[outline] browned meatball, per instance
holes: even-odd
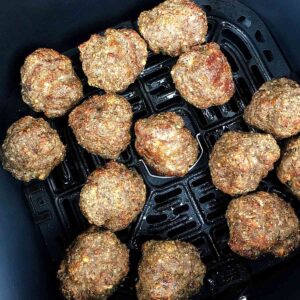
[[[67,113],[83,96],[83,90],[81,82],[77,76],[73,69],[71,60],[67,57],[51,49],[39,48],[27,57],[21,69],[21,75],[22,95],[23,101],[31,107],[35,112],[44,112],[47,117],[52,118],[61,116]]]
[[[274,163],[280,158],[280,149],[272,135],[266,134],[239,132],[226,132],[216,143],[212,151],[209,163],[212,180],[216,187],[225,193],[232,195],[237,195],[247,193],[256,190],[261,180],[266,177],[269,171],[273,169]]]
[[[197,47],[190,51],[181,55],[171,71],[171,74],[176,88],[184,99],[198,108],[203,109],[213,106],[224,104],[230,100],[235,91],[235,87],[230,66],[226,58],[220,49],[219,45],[215,43],[209,43],[205,45]]]
[[[295,81],[284,78],[279,79],[274,79],[263,84],[260,88],[254,95],[250,104],[245,110],[244,118],[247,123],[271,134],[278,139],[286,138],[295,135],[300,132],[300,86]]]
[[[82,300],[93,299],[105,299],[112,294],[118,285],[126,276],[129,270],[129,252],[125,245],[120,242],[114,233],[107,231],[99,231],[95,228],[92,228],[78,236],[68,249],[65,259],[61,263],[58,273],[58,277],[61,282],[61,289],[63,294],[66,299]]]
[[[207,31],[207,20],[205,12],[197,5],[193,2],[188,0],[167,0],[151,10],[142,12],[138,19],[138,23],[139,29],[142,35],[148,43],[150,48],[156,53],[162,52],[163,53],[172,56],[177,56],[183,52],[188,51],[192,46],[204,43]]]
[[[192,135],[188,129],[184,127],[184,121],[181,116],[173,112],[166,112],[150,116],[149,118],[138,120],[135,125],[135,133],[136,137],[135,146],[138,153],[145,159],[146,163],[154,169],[158,173],[162,175],[175,176],[183,176],[188,172],[190,167],[196,162],[199,152],[197,141]]]
[[[277,175],[281,182],[288,185],[293,193],[300,199],[300,137],[292,139],[288,144],[284,152],[279,166],[277,170]]]
[[[275,194],[263,192],[256,192],[258,193],[249,194],[233,200],[229,204],[226,214],[230,235],[229,246],[233,251],[242,256],[254,259],[263,254],[270,253],[280,257],[287,255],[299,245],[300,238],[299,231],[299,222],[292,207],[287,203]]]
[[[80,209],[89,222],[90,223],[99,226],[103,226],[113,231],[117,231],[126,228],[136,217],[141,211],[146,199],[146,188],[142,178],[136,171],[130,170],[124,165],[116,162],[110,161],[105,167],[97,169],[89,176],[86,184],[82,189],[80,196]]]
[[[57,165],[62,162],[65,156],[65,147],[62,143],[56,130],[52,129],[48,123],[41,118],[37,119],[29,116],[26,116],[13,123],[9,128],[1,150],[2,154],[2,160],[3,168],[9,171],[16,178],[27,182],[34,179],[44,180]]]
[[[69,116],[69,125],[73,131],[79,144],[91,153],[101,156],[106,159],[117,159],[121,153],[126,149],[130,142],[131,137],[130,132],[132,121],[133,113],[130,105],[124,97],[113,94],[106,94],[101,96],[95,95],[81,104],[72,111]]]
[[[193,294],[197,293],[203,284],[203,280],[206,272],[206,268],[201,259],[196,247],[188,243],[180,241],[153,241],[147,241],[143,246],[143,256],[140,263],[138,271],[139,275],[139,280],[136,286],[138,298],[140,300],[162,300],[166,299],[171,300],[182,300],[189,299]]]
[[[144,40],[133,29],[106,29],[104,36],[96,34],[92,35],[88,41],[80,45],[79,47],[83,70],[88,79],[89,85],[103,89],[107,92],[120,92],[126,90],[129,85],[135,81],[138,76],[143,70],[146,63],[147,55],[147,46]]]

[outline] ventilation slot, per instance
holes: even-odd
[[[259,69],[256,65],[252,65],[254,66],[251,66],[252,75],[253,75],[256,80],[256,81],[259,87],[260,86],[265,82],[265,80],[263,76]]]
[[[171,238],[182,234],[196,227],[197,225],[198,224],[194,221],[190,221],[192,222],[186,223],[176,228],[171,230],[168,232],[168,236]]]
[[[186,204],[175,208],[173,211],[174,214],[177,215],[178,215],[189,210],[189,206]]]
[[[252,24],[252,21],[248,18],[244,16],[240,16],[242,17],[239,17],[237,21],[241,24],[247,28],[250,28]]]
[[[263,43],[265,41],[264,37],[261,32],[262,31],[257,30],[255,34],[255,37],[258,42]]]
[[[166,220],[167,220],[167,215],[165,214],[161,214],[159,215],[149,215],[146,217],[146,221],[150,224],[155,224],[160,223]]]
[[[174,198],[178,196],[182,193],[182,190],[179,188],[175,188],[177,189],[172,190],[169,192],[159,195],[155,196],[155,202],[158,203],[162,203],[172,198]]]

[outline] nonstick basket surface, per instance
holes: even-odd
[[[134,112],[134,121],[162,111],[175,111],[183,117],[186,125],[197,138],[200,149],[199,159],[187,175],[182,178],[159,176],[145,165],[134,149],[134,133],[130,146],[121,155],[119,161],[138,171],[143,177],[148,189],[148,199],[140,217],[127,229],[117,234],[125,242],[131,250],[131,273],[112,297],[116,299],[135,299],[135,289],[137,263],[140,257],[139,249],[143,242],[150,239],[179,239],[191,242],[198,247],[202,258],[208,269],[204,285],[196,299],[200,298],[217,297],[220,293],[249,281],[251,277],[296,256],[299,252],[295,251],[290,257],[283,259],[266,256],[256,261],[245,260],[231,252],[227,244],[228,238],[228,229],[224,215],[230,197],[217,190],[212,184],[208,167],[208,158],[213,145],[224,132],[230,130],[238,130],[249,131],[254,130],[243,122],[243,109],[249,102],[253,94],[263,82],[272,78],[284,76],[291,77],[291,71],[266,27],[254,13],[237,1],[196,1],[208,13],[209,25],[207,40],[219,43],[231,66],[236,86],[236,93],[228,104],[201,110],[193,107],[183,100],[175,89],[169,72],[177,59],[149,52],[146,68],[136,82],[123,94],[131,104]],[[67,153],[65,161],[53,171],[45,182],[34,182],[24,185],[25,194],[35,222],[41,230],[55,273],[69,243],[88,226],[78,207],[79,193],[89,174],[98,167],[103,166],[105,162],[102,158],[90,154],[78,145],[72,131],[67,125],[67,117],[50,121],[53,127],[57,129],[63,141],[67,146]],[[258,189],[277,193],[293,205],[299,217],[300,205],[276,178],[272,171]],[[81,69],[78,50],[76,48],[65,53],[73,59],[75,70],[83,81],[86,98],[103,91],[88,86],[87,81]],[[114,26],[118,28],[126,27],[138,29],[134,20]]]

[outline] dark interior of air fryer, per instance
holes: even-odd
[[[254,91],[264,82],[274,77],[290,76],[290,70],[267,29],[254,13],[244,7],[224,5],[225,2],[210,1],[210,5],[202,5],[208,16],[209,26],[207,41],[215,41],[219,43],[231,66],[236,86],[236,93],[228,104],[203,110],[193,107],[183,100],[175,89],[169,72],[177,59],[166,56],[150,53],[145,69],[136,82],[123,94],[131,104],[134,112],[134,120],[162,111],[175,111],[183,117],[186,125],[197,138],[200,148],[200,155],[198,161],[184,178],[159,176],[146,166],[133,147],[134,137],[128,149],[121,154],[119,161],[137,170],[143,177],[148,189],[148,198],[142,213],[130,227],[118,233],[119,238],[126,243],[131,250],[131,259],[132,271],[112,297],[118,299],[135,299],[136,266],[140,256],[139,251],[142,242],[151,239],[178,239],[191,242],[199,249],[202,258],[208,269],[204,285],[196,298],[216,297],[228,289],[248,282],[251,277],[280,264],[284,261],[298,255],[299,251],[295,251],[288,258],[282,259],[266,256],[254,261],[244,259],[231,252],[227,244],[228,238],[228,229],[224,215],[230,197],[217,190],[212,184],[208,167],[208,158],[213,145],[223,132],[230,130],[254,131],[254,129],[245,124],[242,116],[244,107],[248,104]],[[66,248],[73,239],[88,226],[78,207],[79,193],[89,174],[95,169],[106,162],[101,158],[90,154],[78,145],[72,131],[67,125],[67,116],[50,122],[59,133],[64,143],[68,145],[67,154],[64,162],[54,170],[46,182],[33,182],[24,186],[25,194],[35,222],[40,227],[52,264],[54,276]],[[292,204],[299,216],[299,204],[272,173],[261,183],[259,190],[274,192]],[[72,49],[64,54],[71,56],[76,71],[84,83],[85,98],[103,91],[87,86],[87,81],[81,69],[78,50]],[[116,25],[116,28],[137,28],[135,20]]]

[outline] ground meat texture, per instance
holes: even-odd
[[[245,110],[244,117],[247,123],[271,134],[278,139],[286,138],[295,135],[300,132],[300,86],[295,81],[284,78],[279,79],[274,79],[263,84],[260,88],[254,95],[250,104]]]
[[[113,94],[106,94],[101,96],[95,95],[73,110],[69,116],[69,125],[73,131],[79,144],[91,153],[98,155],[106,159],[117,159],[121,153],[126,149],[130,142],[131,137],[130,130],[132,123],[132,119],[133,115],[131,107],[127,100],[121,96]]]
[[[242,256],[249,258],[254,259],[264,254],[269,253],[279,257],[286,256],[299,245],[300,238],[299,231],[299,222],[292,207],[287,203],[275,194],[263,192],[257,192],[240,197],[231,201],[226,212],[226,217],[230,233],[229,246],[233,251]]]
[[[277,175],[280,181],[285,184],[288,185],[292,192],[300,199],[300,137],[292,139],[288,144],[282,156],[279,166],[277,170]]]
[[[24,64],[21,69],[21,77],[22,95],[23,101],[31,107],[35,112],[44,112],[47,117],[52,118],[61,116],[67,113],[72,107],[76,105],[83,96],[83,90],[81,82],[74,71],[71,60],[67,57],[54,50],[42,48],[35,51],[27,57]]]
[[[66,299],[84,300],[87,299],[105,299],[112,294],[118,285],[126,276],[129,270],[129,252],[125,245],[120,242],[114,233],[107,231],[97,231],[94,227],[78,236],[68,249],[65,259],[61,263],[58,273],[58,277],[61,283],[61,291]]]
[[[188,129],[184,127],[184,121],[181,116],[173,112],[167,112],[153,115],[148,118],[138,120],[135,125],[135,134],[136,136],[135,147],[137,151],[145,160],[147,164],[155,170],[158,174],[170,176],[184,176],[189,170],[192,165],[196,162],[199,152],[197,141],[192,135]]]
[[[80,196],[80,209],[89,222],[90,223],[99,226],[103,226],[113,231],[121,230],[127,227],[136,217],[141,211],[146,199],[146,187],[141,177],[136,171],[128,169],[125,165],[113,161],[108,163],[105,167],[97,169],[89,176],[86,184],[82,189]]]
[[[121,92],[127,89],[128,86],[135,81],[139,74],[143,71],[147,58],[147,46],[144,40],[133,29],[106,29],[104,36],[96,34],[92,35],[88,41],[79,46],[80,56],[83,70],[88,79],[89,85],[103,89],[107,92]]]
[[[197,293],[203,284],[203,280],[206,272],[206,268],[201,259],[196,247],[189,243],[178,241],[156,241],[152,240],[146,242],[143,246],[143,255],[138,270],[139,280],[136,286],[138,299],[141,300],[185,300],[190,298],[193,294]]]
[[[209,163],[213,184],[219,189],[225,193],[232,195],[237,195],[247,193],[256,190],[261,180],[266,177],[269,171],[273,169],[274,163],[280,158],[280,149],[275,140],[271,135],[267,134],[239,132],[226,132],[216,143],[212,151]]]
[[[205,12],[197,5],[193,2],[188,0],[167,0],[151,10],[142,12],[138,19],[139,30],[153,52],[158,53],[160,52],[172,56],[177,56],[184,52],[189,50],[192,46],[204,43],[207,32],[207,20]]]
[[[65,156],[65,147],[62,143],[56,130],[52,129],[48,123],[41,118],[37,119],[29,116],[26,116],[13,123],[9,128],[1,150],[1,155],[3,168],[9,171],[16,178],[27,182],[34,179],[44,180],[57,165],[62,162]]]
[[[224,104],[230,100],[235,91],[235,87],[230,66],[225,56],[220,49],[219,45],[215,43],[209,43],[205,45],[197,47],[190,51],[181,55],[172,69],[171,74],[176,88],[184,99],[198,108],[203,109],[213,106]]]

